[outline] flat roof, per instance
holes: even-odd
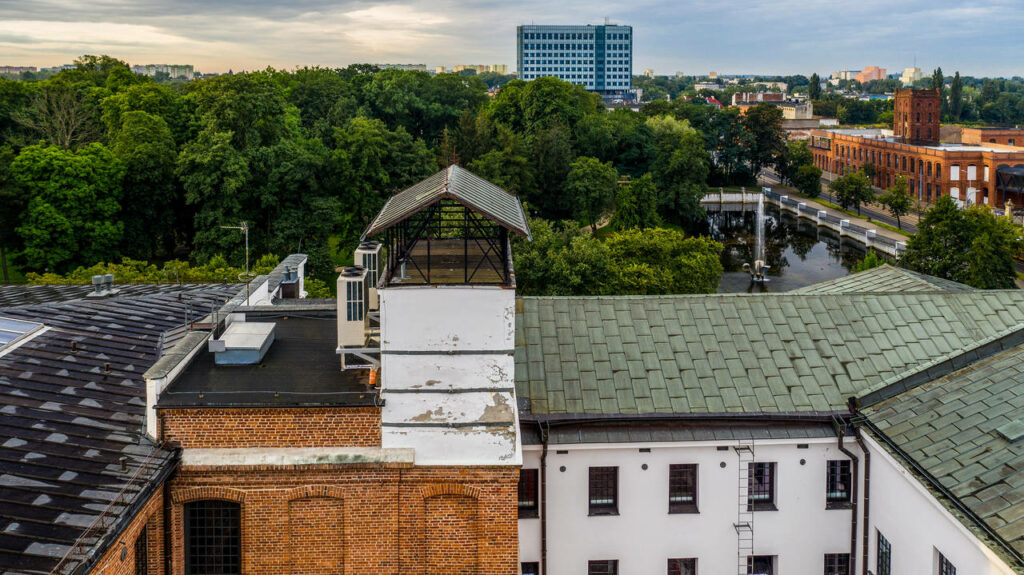
[[[368,386],[369,369],[342,370],[337,350],[336,313],[319,310],[288,309],[263,312],[246,311],[246,322],[276,322],[275,340],[261,362],[253,365],[215,365],[214,355],[204,347],[181,375],[160,396],[157,408],[306,407],[329,406],[372,406],[382,404],[377,392]]]

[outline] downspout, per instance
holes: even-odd
[[[858,528],[858,514],[857,491],[859,463],[858,457],[844,446],[843,441],[845,433],[846,422],[838,417],[834,417],[832,424],[837,437],[839,450],[850,458],[851,462],[851,510],[850,551],[850,573],[856,573],[857,540]]]
[[[546,427],[543,423],[538,423],[538,427],[542,446],[542,452],[540,460],[540,489],[541,507],[540,512],[541,526],[541,575],[547,575],[547,519],[546,476],[546,462],[548,450],[548,433]]]

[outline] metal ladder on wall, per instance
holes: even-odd
[[[748,566],[749,558],[753,555],[754,535],[754,514],[749,499],[749,470],[754,458],[754,440],[741,440],[734,448],[737,454],[738,461],[737,470],[738,503],[737,510],[737,520],[734,526],[737,533],[737,575],[744,575],[748,574]]]

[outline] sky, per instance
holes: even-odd
[[[135,64],[193,64],[201,72],[308,66],[342,67],[352,63],[422,63],[432,67],[440,65],[504,63],[515,69],[515,27],[519,24],[599,24],[606,21],[634,26],[634,73],[650,68],[657,74],[806,74],[878,65],[893,73],[915,64],[927,73],[939,65],[948,74],[1009,77],[1024,74],[1024,0],[617,0],[409,0],[387,1],[345,0],[0,0],[0,65],[51,66],[68,63],[81,54],[107,54]]]

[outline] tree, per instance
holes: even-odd
[[[0,272],[2,272],[2,280],[5,284],[10,281],[7,258],[8,250],[16,248],[20,242],[20,236],[15,232],[26,204],[26,198],[15,186],[11,173],[10,166],[15,158],[15,153],[9,144],[0,146],[0,205],[5,206],[0,212]]]
[[[699,202],[705,193],[709,162],[700,135],[686,120],[680,121],[670,117],[648,118],[647,123],[654,135],[656,153],[651,172],[659,195],[659,207],[662,215],[666,220],[685,227],[693,227],[704,219],[704,212]]]
[[[859,273],[877,267],[884,265],[887,262],[872,249],[868,249],[864,258],[855,263],[851,271],[853,273]]]
[[[882,205],[886,206],[889,211],[897,220],[898,228],[902,230],[901,221],[901,217],[909,213],[912,207],[912,200],[908,193],[907,180],[902,176],[898,176],[893,186],[887,190],[889,191],[878,199]]]
[[[803,166],[813,164],[813,156],[804,140],[794,140],[786,143],[785,152],[780,160],[778,169],[780,176],[787,182],[792,182],[798,169]]]
[[[604,163],[597,159],[584,157],[578,159],[572,163],[566,182],[567,191],[571,194],[574,205],[574,214],[577,219],[590,223],[593,231],[597,229],[596,225],[599,218],[608,208],[614,198],[618,179],[618,174],[610,162]]]
[[[532,241],[526,241],[517,237],[513,241],[514,267],[516,271],[517,291],[525,295],[599,295],[609,293],[609,283],[612,277],[612,262],[607,245],[589,234],[582,232],[576,223],[571,221],[551,222],[538,218],[530,218]]]
[[[764,167],[777,165],[785,152],[785,142],[786,136],[781,124],[783,115],[780,108],[768,103],[762,103],[748,109],[743,119],[743,126],[750,136],[746,153],[746,158],[754,175],[757,176]]]
[[[16,122],[44,139],[47,143],[69,150],[74,150],[88,143],[97,141],[101,134],[101,127],[97,120],[94,104],[86,96],[82,90],[64,80],[52,80],[42,85],[31,94],[29,106],[14,113],[13,117]]]
[[[859,216],[861,204],[870,201],[875,197],[870,182],[862,172],[851,172],[834,180],[830,185],[830,192],[834,195],[841,206],[845,209],[856,208]]]
[[[532,140],[532,162],[534,174],[534,187],[523,191],[524,198],[541,211],[543,217],[556,218],[564,218],[571,217],[574,203],[573,198],[567,193],[566,180],[570,171],[570,167],[575,158],[571,132],[567,127],[559,125],[537,131]]]
[[[937,67],[933,73],[930,83],[930,89],[934,90],[938,90],[940,103],[940,112],[944,117],[948,112],[948,106],[945,97],[944,76],[941,67]]]
[[[623,230],[635,228],[653,228],[661,225],[661,219],[658,214],[657,209],[658,194],[650,174],[645,174],[641,178],[634,180],[627,185],[620,187],[616,199],[616,206],[610,224],[614,230]]]
[[[963,83],[958,71],[956,71],[950,87],[949,102],[949,116],[951,121],[956,122],[960,122],[964,105],[963,98]]]
[[[821,96],[820,78],[817,73],[813,73],[810,78],[809,82],[808,91],[808,98],[811,100],[819,100]]]
[[[125,171],[122,164],[104,145],[92,143],[75,152],[52,146],[35,145],[24,148],[11,164],[11,176],[28,201],[17,231],[24,244],[23,257],[29,269],[63,271],[82,265],[108,259],[116,255],[123,231],[123,224],[118,216],[120,211],[121,181]]]
[[[821,184],[822,170],[814,165],[803,165],[797,171],[792,180],[793,184],[800,193],[809,198],[815,198],[819,196],[821,192]]]
[[[717,290],[723,270],[720,258],[722,245],[704,236],[687,237],[681,232],[662,228],[646,229],[633,228],[611,234],[606,241],[612,261],[615,275],[611,287],[612,293],[616,295],[628,295],[698,293],[712,293]]]
[[[1006,217],[999,217],[987,206],[973,206],[967,210],[960,210],[950,196],[940,196],[918,225],[918,234],[911,238],[899,263],[903,266],[919,272],[967,284],[980,289],[1005,289],[1014,287],[1016,278],[1013,255],[1020,247],[1021,228]]]
[[[171,132],[164,119],[142,111],[130,111],[120,115],[122,123],[112,144],[112,151],[125,166],[125,176],[123,181],[122,212],[124,228],[122,253],[145,258],[153,256],[159,249],[173,247],[175,179],[174,174],[177,152]]]

